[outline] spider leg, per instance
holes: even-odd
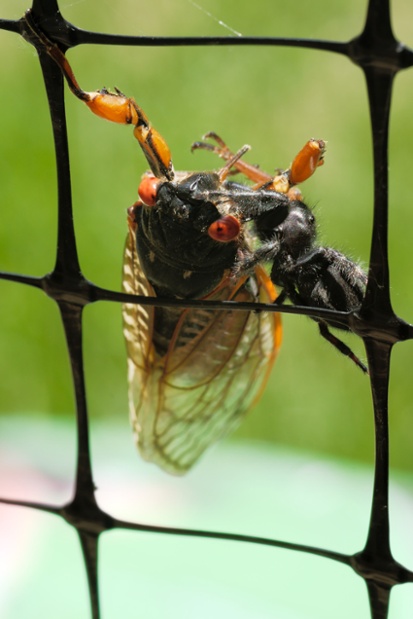
[[[258,248],[252,251],[240,251],[235,264],[232,270],[232,276],[237,278],[241,276],[249,273],[259,264],[263,262],[269,262],[279,250],[279,241],[276,237],[265,243]]]
[[[282,305],[288,297],[288,293],[284,290],[286,289],[282,289],[280,293],[278,295],[274,302],[274,304],[278,305]]]
[[[350,358],[364,373],[369,374],[368,368],[366,366],[352,351],[348,346],[329,331],[328,326],[324,321],[317,321],[319,329],[321,336],[325,338],[329,342],[340,352]]]

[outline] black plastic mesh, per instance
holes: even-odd
[[[413,52],[395,39],[391,26],[389,0],[370,0],[364,29],[360,35],[346,43],[312,40],[242,37],[191,38],[120,37],[81,30],[65,21],[59,12],[56,0],[34,0],[30,15],[50,39],[58,43],[64,51],[79,44],[94,43],[109,45],[193,46],[214,45],[266,45],[311,48],[345,55],[362,68],[368,87],[373,138],[375,205],[367,292],[361,309],[357,314],[339,319],[346,320],[352,331],[363,338],[367,352],[375,415],[376,451],[374,489],[369,530],[364,548],[352,556],[320,548],[317,549],[270,539],[227,533],[164,528],[119,521],[101,510],[95,499],[89,443],[82,351],[82,309],[88,304],[97,300],[108,300],[117,302],[156,303],[153,299],[132,298],[118,292],[100,288],[84,278],[78,258],[73,227],[69,162],[63,95],[63,80],[58,68],[33,37],[24,17],[19,20],[0,20],[0,27],[22,36],[37,47],[46,86],[55,141],[58,181],[58,241],[55,269],[41,279],[21,274],[0,273],[0,278],[40,288],[58,304],[66,336],[76,396],[78,440],[77,476],[73,500],[62,507],[2,499],[2,502],[46,511],[60,516],[75,528],[80,539],[88,577],[93,619],[100,617],[97,566],[99,537],[102,532],[116,528],[157,533],[220,539],[261,544],[315,554],[346,565],[366,581],[372,617],[378,619],[388,616],[391,590],[396,585],[413,581],[413,573],[401,565],[393,558],[390,547],[389,510],[388,390],[390,355],[394,343],[413,338],[413,328],[393,313],[390,299],[387,243],[388,233],[388,163],[387,159],[389,112],[394,77],[401,70],[413,66]],[[319,315],[318,311],[283,307],[284,312]]]

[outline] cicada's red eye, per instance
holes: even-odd
[[[139,196],[145,205],[150,206],[154,206],[156,203],[157,190],[160,180],[154,176],[145,176],[142,180],[139,186],[138,191]]]
[[[221,242],[229,242],[235,239],[239,235],[240,229],[240,222],[235,216],[231,215],[226,215],[217,220],[210,225],[208,229],[208,233],[210,237],[216,241]]]

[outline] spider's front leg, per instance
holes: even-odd
[[[89,92],[83,90],[79,85],[68,61],[63,53],[56,44],[52,43],[37,26],[30,11],[27,11],[25,16],[26,22],[31,31],[60,68],[73,94],[85,103],[93,113],[107,120],[121,124],[134,124],[134,135],[139,142],[154,175],[158,178],[165,178],[173,181],[174,173],[170,150],[166,142],[156,129],[152,127],[144,111],[137,104],[134,99],[126,96],[120,91],[110,92],[106,89]]]
[[[239,250],[237,259],[231,273],[233,277],[237,279],[242,276],[249,274],[260,264],[272,261],[280,249],[280,243],[277,237],[274,238],[264,243],[256,249],[247,251],[243,250]]]

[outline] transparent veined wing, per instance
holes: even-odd
[[[167,308],[127,304],[123,308],[124,333],[127,344],[130,417],[137,445],[143,458],[156,464],[170,473],[183,474],[196,462],[209,445],[236,428],[242,418],[262,392],[281,342],[281,323],[278,313],[258,313],[249,311]],[[274,287],[262,268],[258,267],[254,276],[234,284],[227,280],[205,298],[212,300],[257,301],[270,302],[276,297]],[[126,293],[156,296],[140,266],[135,246],[134,235],[130,233],[125,250],[123,286]]]

